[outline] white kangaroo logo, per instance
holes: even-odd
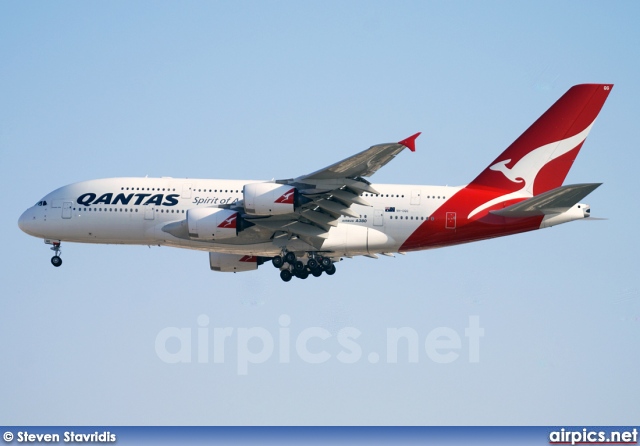
[[[228,218],[219,225],[218,227],[222,228],[231,227],[231,225],[235,222],[237,215],[238,214],[234,214],[234,215]]]
[[[529,198],[533,196],[533,187],[535,178],[541,169],[549,162],[567,153],[572,150],[584,141],[589,133],[595,121],[581,132],[571,137],[544,145],[531,151],[524,156],[511,168],[505,167],[512,159],[500,161],[491,166],[490,169],[496,171],[501,172],[506,178],[515,183],[523,183],[522,188],[517,191],[500,196],[487,202],[473,210],[468,217],[469,219],[479,212],[496,204],[509,200],[519,198]]]
[[[507,158],[507,160],[501,161],[489,167],[491,170],[498,171],[502,172],[510,181],[519,183],[525,180],[524,179],[513,174],[515,167],[510,169],[505,166],[512,160]]]
[[[283,195],[274,202],[277,203],[286,203],[291,195],[294,194],[294,190],[291,190]]]

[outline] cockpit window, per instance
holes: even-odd
[[[40,201],[35,205],[40,206],[46,206],[47,204],[47,202],[43,200],[44,201]]]

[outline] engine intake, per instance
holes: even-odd
[[[244,186],[243,190],[243,194],[245,210],[246,214],[265,216],[288,214],[294,212],[295,208],[299,206],[299,194],[295,187],[273,183],[252,183]]]

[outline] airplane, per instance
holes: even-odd
[[[32,236],[44,239],[54,252],[51,262],[56,268],[61,265],[61,242],[166,246],[208,251],[211,271],[240,272],[254,270],[269,261],[278,270],[283,281],[334,274],[336,261],[357,256],[378,257],[455,245],[536,230],[590,217],[590,206],[579,202],[602,183],[562,184],[612,88],[613,84],[580,84],[572,87],[469,184],[456,187],[390,184],[373,184],[367,179],[407,148],[414,153],[417,133],[396,143],[379,144],[315,172],[293,178],[267,181],[244,180],[150,178],[113,178],[84,181],[62,187],[48,194],[21,215],[18,224],[21,230]]]

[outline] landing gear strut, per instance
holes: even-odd
[[[53,245],[50,249],[56,254],[51,258],[51,262],[54,267],[58,267],[62,265],[62,260],[60,256],[61,252],[61,243],[59,242],[52,242],[50,243]]]

